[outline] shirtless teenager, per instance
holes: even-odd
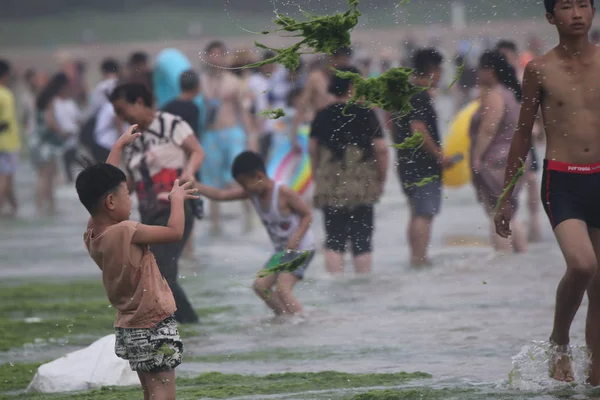
[[[206,158],[201,171],[202,183],[208,186],[224,189],[233,186],[235,182],[231,174],[231,166],[236,156],[246,150],[246,145],[253,150],[256,146],[251,115],[243,105],[245,96],[240,78],[223,68],[229,66],[227,62],[226,49],[224,43],[217,41],[210,43],[205,50],[208,60],[206,69],[202,81],[203,92],[207,106],[206,130],[201,139],[202,145],[206,152]],[[219,206],[218,202],[210,201],[210,208],[211,230],[214,235],[221,232]],[[244,202],[245,231],[250,231],[252,219],[250,203]]]
[[[335,52],[330,59],[328,64],[325,62],[318,64],[309,74],[300,99],[298,103],[299,105],[294,118],[291,129],[292,135],[292,144],[295,150],[300,149],[297,139],[297,134],[300,124],[303,123],[308,112],[311,111],[314,116],[317,112],[331,104],[336,99],[328,92],[330,79],[332,72],[330,67],[341,68],[351,66],[352,48],[344,47]]]
[[[596,273],[600,251],[600,118],[597,113],[600,108],[600,49],[588,41],[588,34],[595,11],[593,0],[544,0],[548,23],[556,26],[560,44],[546,54],[531,60],[525,69],[523,83],[523,100],[519,121],[508,157],[505,186],[511,181],[531,146],[531,134],[537,110],[541,106],[547,144],[542,185],[542,199],[567,266],[566,272],[558,285],[553,329],[550,338],[553,350],[549,366],[550,377],[569,382],[575,380],[570,358],[569,341],[570,326],[586,291],[589,301],[586,325],[586,341],[591,353],[591,367],[588,380],[591,385],[600,385],[600,273]],[[510,234],[511,209],[508,202],[503,202],[495,219],[497,233],[505,238]]]

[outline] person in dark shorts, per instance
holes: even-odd
[[[431,264],[426,254],[430,239],[432,220],[440,212],[442,189],[442,169],[453,165],[452,160],[444,156],[441,149],[441,141],[438,129],[437,113],[434,107],[432,97],[427,89],[413,96],[411,102],[413,109],[409,114],[397,120],[393,128],[394,140],[397,145],[418,132],[424,135],[424,143],[419,149],[397,150],[397,170],[404,191],[410,205],[410,217],[407,231],[411,254],[411,265],[416,267]],[[435,87],[439,82],[441,75],[441,66],[444,58],[438,51],[432,48],[422,48],[415,53],[413,61],[413,84],[425,87]],[[420,184],[424,179],[431,180],[425,184]]]
[[[322,209],[325,217],[325,258],[327,270],[331,275],[340,275],[344,273],[344,254],[350,241],[355,273],[363,275],[371,273],[373,248],[372,241],[374,226],[374,206],[378,201],[382,193],[388,170],[388,147],[375,111],[355,104],[347,104],[355,90],[352,81],[333,75],[329,85],[329,92],[334,96],[334,102],[317,113],[311,125],[310,131],[309,150],[315,183],[314,198],[314,207]],[[342,71],[360,73],[358,69],[346,66]]]

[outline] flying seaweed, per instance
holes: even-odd
[[[391,147],[402,150],[412,150],[417,149],[423,145],[425,139],[423,133],[419,132],[420,131],[415,131],[415,133],[400,143],[396,144],[392,144]]]
[[[273,63],[279,63],[291,70],[296,70],[299,65],[300,54],[310,54],[323,53],[331,55],[339,49],[351,45],[350,32],[358,23],[360,13],[357,8],[359,0],[347,0],[350,8],[346,12],[327,16],[319,16],[303,11],[302,12],[308,19],[308,21],[300,22],[289,16],[278,14],[273,22],[281,27],[274,32],[287,32],[296,33],[291,37],[299,37],[303,39],[290,47],[278,49],[268,47],[258,42],[254,44],[260,48],[273,51],[277,54],[271,58],[247,65],[243,68],[254,68]],[[312,51],[301,53],[300,51],[303,46],[312,49]],[[261,34],[268,34],[272,32],[265,31]]]
[[[521,158],[520,160],[522,164],[520,168],[519,168],[507,187],[504,189],[498,200],[493,213],[497,213],[501,205],[501,204],[508,194],[511,189],[516,185],[518,181],[524,173],[525,169],[525,163]]]
[[[466,64],[468,55],[472,47],[472,43],[466,53],[465,53],[463,57],[463,61],[462,64],[457,67],[457,70],[455,76],[454,76],[452,81],[447,89],[451,89],[454,85],[456,83],[460,80],[460,78],[464,72],[464,71]]]
[[[272,109],[265,110],[260,112],[260,115],[266,118],[275,120],[285,116],[286,115],[283,109],[281,108],[280,108],[272,110]]]
[[[333,70],[338,77],[351,80],[354,88],[354,94],[344,108],[344,112],[349,106],[359,102],[367,107],[377,107],[389,112],[395,113],[400,117],[404,116],[412,110],[411,99],[415,94],[427,89],[413,84],[410,79],[413,70],[409,68],[400,67],[396,67],[388,70],[378,77],[363,78],[360,74],[348,71]]]
[[[310,251],[301,251],[285,250],[275,254],[269,261],[266,267],[258,273],[257,277],[262,278],[271,275],[283,272],[291,273],[302,266],[310,256]]]

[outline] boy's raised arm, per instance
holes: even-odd
[[[171,204],[170,211],[170,217],[166,226],[154,226],[139,224],[132,238],[132,243],[142,245],[147,245],[163,243],[169,243],[176,242],[182,239],[184,232],[185,223],[184,206],[184,200],[195,199],[199,198],[195,194],[197,189],[190,188],[193,183],[187,182],[180,186],[177,179],[169,196]]]
[[[198,193],[206,197],[211,200],[216,201],[228,201],[243,200],[249,197],[247,193],[244,189],[240,188],[223,189],[219,189],[204,185],[200,183],[196,183],[195,186],[198,190]]]

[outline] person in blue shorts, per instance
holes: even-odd
[[[206,128],[201,141],[206,152],[206,156],[201,173],[202,182],[209,186],[221,189],[229,188],[235,184],[230,168],[236,156],[243,152],[248,145],[252,147],[254,137],[255,138],[252,118],[248,110],[243,107],[244,93],[240,79],[224,68],[227,64],[225,44],[217,41],[209,44],[206,49],[207,60],[207,68],[202,84],[206,105]],[[211,230],[214,235],[221,232],[218,202],[211,201],[210,206]],[[245,230],[249,231],[251,227],[250,203],[245,202]]]

